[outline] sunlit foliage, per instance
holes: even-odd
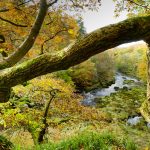
[[[150,1],[148,0],[113,0],[115,3],[115,15],[118,16],[119,16],[120,13],[124,11],[128,11],[129,15],[130,16],[141,15],[145,14],[149,14],[150,12]]]
[[[147,80],[147,55],[146,57],[147,50],[147,46],[144,44],[138,44],[140,45],[136,45],[125,48],[116,48],[114,53],[115,57],[115,62],[117,70],[123,73],[133,76],[135,76],[141,79],[146,82]]]
[[[13,89],[14,93],[9,103],[1,104],[0,109],[1,116],[0,117],[1,128],[6,130],[10,128],[14,131],[19,129],[19,130],[23,128],[31,134],[33,139],[35,143],[39,132],[43,125],[42,123],[42,119],[46,103],[50,99],[51,95],[47,92],[54,88],[60,89],[55,99],[51,103],[47,119],[48,126],[58,130],[62,130],[68,126],[81,123],[87,121],[87,122],[96,121],[107,121],[107,114],[103,113],[95,108],[86,107],[82,106],[80,102],[82,97],[79,95],[74,93],[75,89],[72,86],[60,79],[55,78],[50,75],[48,75],[29,81],[26,86],[21,85],[17,86]]]

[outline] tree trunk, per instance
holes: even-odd
[[[150,123],[150,38],[149,38],[145,40],[147,44],[148,48],[147,55],[147,70],[148,68],[147,75],[147,98],[143,103],[140,109],[142,115],[148,123],[149,121]]]
[[[0,87],[3,88],[10,88],[18,84],[20,84],[26,81],[34,78],[38,76],[57,71],[67,69],[72,66],[76,65],[86,60],[92,56],[96,54],[100,53],[108,49],[113,48],[119,45],[124,43],[147,39],[150,35],[150,15],[147,16],[131,18],[116,24],[110,25],[97,30],[89,34],[83,38],[78,40],[75,44],[64,49],[59,52],[53,53],[52,54],[48,53],[42,55],[38,57],[25,62],[11,68],[6,69],[0,72]]]
[[[1,61],[0,62],[0,69],[2,69],[10,67],[14,65],[21,60],[32,47],[36,39],[39,34],[39,32],[42,26],[48,9],[48,4],[47,6],[46,0],[40,0],[40,6],[39,11],[36,18],[32,28],[31,29],[29,33],[29,34],[25,40],[18,48],[18,49],[7,58]]]
[[[55,96],[53,94],[52,96],[46,105],[45,111],[42,119],[43,128],[42,126],[41,130],[38,135],[38,143],[41,144],[44,140],[44,136],[46,132],[47,126],[48,128],[47,119],[48,113],[50,105]]]

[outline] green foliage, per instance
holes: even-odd
[[[52,75],[42,76],[42,77],[31,80],[28,85],[24,86],[23,85],[19,85],[13,88],[14,93],[11,99],[8,103],[2,104],[0,106],[0,110],[2,113],[0,117],[0,121],[1,125],[4,129],[8,128],[12,130],[20,130],[24,129],[24,132],[30,133],[32,137],[32,142],[36,143],[39,131],[43,128],[43,124],[42,119],[45,109],[46,103],[50,100],[51,96],[49,92],[51,88],[61,90],[56,95],[55,99],[51,103],[47,118],[47,126],[51,127],[60,132],[68,126],[70,127],[74,124],[78,124],[85,121],[98,121],[107,120],[107,116],[99,110],[94,109],[96,108],[85,107],[81,105],[80,101],[82,97],[79,95],[74,93],[75,91],[74,87],[70,84],[65,82],[61,79],[59,79]],[[16,143],[23,145],[20,141],[15,140],[15,144]],[[58,138],[62,135],[55,134],[56,138]],[[48,135],[47,133],[46,131],[46,135]]]
[[[72,78],[72,79],[77,87],[77,89],[82,90],[80,91],[84,90],[88,90],[93,88],[91,87],[94,86],[97,82],[98,84],[97,77],[96,68],[94,63],[90,60],[89,60],[87,61],[86,61],[76,66],[71,68],[70,71],[70,75]]]
[[[13,144],[3,136],[1,134],[0,137],[0,150],[11,150],[13,148]]]
[[[72,78],[72,79],[79,90],[84,90],[88,91],[92,89],[106,87],[114,81],[114,71],[115,73],[113,58],[113,53],[109,52],[105,52],[100,54],[99,54],[84,62],[76,66],[71,68],[69,71],[70,71],[70,75]]]
[[[78,30],[79,34],[78,32],[79,35],[78,36],[79,38],[85,36],[86,34],[86,30],[84,26],[84,23],[81,17],[77,20],[77,22],[79,26],[79,32]]]
[[[71,138],[58,143],[54,143],[44,144],[36,148],[36,150],[43,150],[41,149],[50,150],[75,150],[79,149],[90,150],[101,150],[120,149],[131,150],[135,150],[137,149],[133,142],[128,142],[128,140],[122,140],[113,135],[109,133],[97,134],[99,133],[91,132],[83,132],[78,135]]]
[[[117,121],[123,121],[131,116],[138,116],[139,112],[139,109],[146,98],[146,87],[140,86],[142,87],[135,87],[130,90],[120,90],[116,93],[113,93],[109,96],[104,97],[99,99],[99,102],[97,99],[98,104],[97,108],[98,107],[102,109],[108,113],[110,114],[110,118],[113,120],[114,119]]]
[[[124,139],[124,145],[126,150],[137,150],[138,149],[135,143],[132,141],[128,139]]]
[[[125,48],[116,48],[114,53],[115,57],[115,64],[116,68],[118,71],[128,75],[137,77],[141,79],[145,82],[147,81],[147,60],[146,56],[147,46],[144,44],[138,45],[136,45]]]
[[[107,51],[102,53],[101,53],[93,57],[92,60],[95,64],[95,66],[97,74],[98,81],[100,85],[100,87],[106,87],[114,81],[115,68],[114,65],[114,57],[112,52],[111,51]]]
[[[69,70],[62,70],[64,71],[59,71],[55,73],[56,77],[57,77],[64,80],[66,82],[72,85],[73,87],[74,85],[74,84],[70,75]]]

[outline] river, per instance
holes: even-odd
[[[136,86],[140,86],[142,82],[135,78],[131,77],[128,76],[121,73],[116,73],[115,78],[115,83],[106,88],[93,90],[87,93],[84,92],[83,95],[84,99],[81,101],[82,105],[87,106],[96,106],[96,101],[95,99],[106,96],[110,96],[111,93],[115,93],[118,92],[119,89],[131,89],[131,88]],[[141,116],[133,116],[129,117],[126,121],[126,125],[129,125],[134,126],[141,122],[142,118],[145,119]],[[150,122],[149,123],[148,121],[147,126],[150,130]]]
[[[89,92],[86,92],[88,93],[83,92],[83,96],[84,98],[82,102],[83,105],[88,106],[92,106],[96,105],[95,98],[103,97],[104,96],[108,96],[112,93],[114,93],[118,91],[120,89],[127,88],[125,89],[129,88],[128,89],[133,87],[134,86],[138,83],[140,83],[140,81],[135,78],[127,76],[121,73],[119,73],[117,72],[115,76],[115,83],[110,86],[106,88],[93,90]],[[126,83],[124,82],[128,80],[133,82],[129,84],[124,84]]]

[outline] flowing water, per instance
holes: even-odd
[[[95,103],[94,99],[97,98],[105,96],[109,96],[112,92],[113,93],[117,92],[118,89],[128,88],[128,89],[133,87],[134,86],[138,83],[140,83],[140,81],[135,78],[124,75],[120,73],[116,73],[115,79],[115,83],[110,86],[107,88],[93,90],[87,93],[84,92],[83,94],[84,100],[83,98],[82,104],[86,106],[92,106],[96,105],[96,101]],[[125,79],[126,80],[129,80],[133,82],[130,84],[124,84]]]
[[[115,79],[115,83],[113,84],[107,88],[93,90],[87,93],[84,92],[83,95],[84,98],[81,103],[86,106],[95,106],[96,104],[95,99],[98,98],[106,96],[110,96],[111,93],[116,93],[119,89],[123,89],[123,88],[127,89],[131,89],[131,88],[140,84],[141,82],[135,78],[124,75],[120,73],[116,73]],[[141,116],[135,116],[128,118],[128,119],[126,123],[127,125],[131,125],[134,126],[140,122],[143,117]],[[130,84],[125,84],[126,82],[124,81],[131,81]],[[150,128],[150,121],[148,124],[147,122],[147,127]]]

